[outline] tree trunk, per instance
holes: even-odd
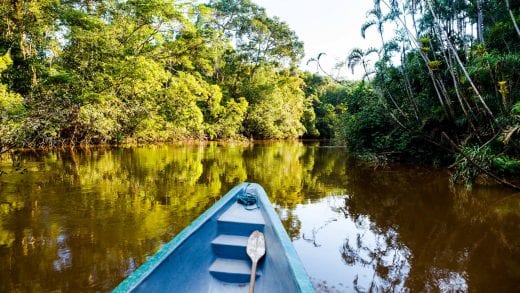
[[[483,15],[483,0],[477,0],[477,35],[478,41],[481,45],[482,44],[484,43],[484,39],[483,32],[484,27],[483,20],[484,22]]]
[[[513,13],[511,9],[510,8],[509,0],[505,0],[507,8],[511,18],[516,31],[519,37],[520,37],[520,30],[517,23]]]
[[[449,50],[451,50],[457,62],[460,67],[475,93],[485,109],[485,110],[494,121],[495,117],[480,93],[477,88],[466,69],[462,61],[458,55],[457,51],[447,36],[445,36],[447,46]],[[434,12],[431,2],[427,1],[428,7],[434,18],[434,25],[436,25],[441,32],[443,28],[440,28],[438,16]],[[441,37],[443,36],[438,36]]]

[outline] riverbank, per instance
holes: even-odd
[[[477,186],[483,186],[508,185],[484,173],[475,175],[471,185],[468,185],[466,181],[456,178],[454,173],[458,172],[454,165],[441,165],[437,163],[431,164],[431,158],[426,161],[416,161],[412,158],[402,158],[402,153],[399,157],[399,161],[394,157],[395,153],[388,153],[376,155],[372,154],[366,154],[352,153],[344,142],[328,139],[305,139],[283,140],[263,140],[247,139],[243,137],[240,139],[232,139],[212,141],[208,140],[189,140],[166,142],[145,143],[105,144],[99,144],[93,145],[83,144],[76,146],[67,146],[43,148],[16,148],[9,151],[16,154],[10,158],[14,166],[19,164],[20,154],[34,152],[38,153],[78,151],[88,152],[96,150],[126,149],[139,148],[151,149],[169,146],[194,146],[205,147],[211,145],[237,147],[253,147],[256,145],[263,146],[276,145],[281,146],[294,143],[302,143],[306,145],[312,145],[323,148],[337,148],[346,153],[350,162],[365,168],[384,169],[390,170],[395,166],[407,166],[411,168],[435,168],[441,170],[449,171],[451,174],[450,182],[456,185],[464,185],[468,188],[472,188],[473,184]],[[519,190],[520,182],[518,176],[508,176],[510,177],[498,178],[510,184],[509,188]],[[5,159],[7,154],[0,154]]]

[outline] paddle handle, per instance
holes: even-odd
[[[250,281],[249,293],[254,293],[254,285],[256,276],[257,262],[258,261],[253,261],[252,264],[252,269]]]

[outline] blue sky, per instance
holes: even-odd
[[[316,56],[321,52],[328,54],[320,59],[322,64],[326,70],[335,72],[333,68],[337,61],[344,61],[350,50],[355,47],[365,49],[369,47],[381,47],[376,30],[368,30],[366,40],[361,37],[360,30],[361,25],[366,21],[366,13],[373,5],[373,0],[253,0],[256,4],[265,8],[269,16],[278,16],[281,20],[286,22],[304,43],[306,56],[302,62],[301,68],[315,72],[317,67],[313,64],[305,65],[308,59]],[[344,69],[341,74],[349,79],[359,79],[362,75],[362,71],[359,67],[354,77],[349,70]]]

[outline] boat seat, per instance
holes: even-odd
[[[217,258],[212,264],[209,269],[210,273],[216,278],[221,281],[231,283],[248,283],[250,279],[251,273],[251,261],[238,259]],[[261,271],[257,269],[256,276],[257,280],[261,275]]]
[[[217,257],[212,264],[209,269],[210,274],[218,280],[229,283],[249,283],[251,272],[251,262],[246,250],[248,239],[251,233],[256,230],[263,231],[265,226],[265,221],[260,209],[246,210],[243,205],[234,202],[217,220],[219,234],[211,243],[214,252]],[[261,274],[261,261],[256,273],[258,279]]]
[[[235,203],[217,219],[220,233],[223,234],[245,236],[249,236],[254,230],[264,231],[265,221],[260,210],[261,209],[256,209],[248,210],[244,208],[244,206],[238,203]]]
[[[244,236],[235,235],[231,235],[221,234],[211,242],[214,251],[217,256],[222,257],[236,259],[249,259],[246,249],[247,245],[248,237]]]

